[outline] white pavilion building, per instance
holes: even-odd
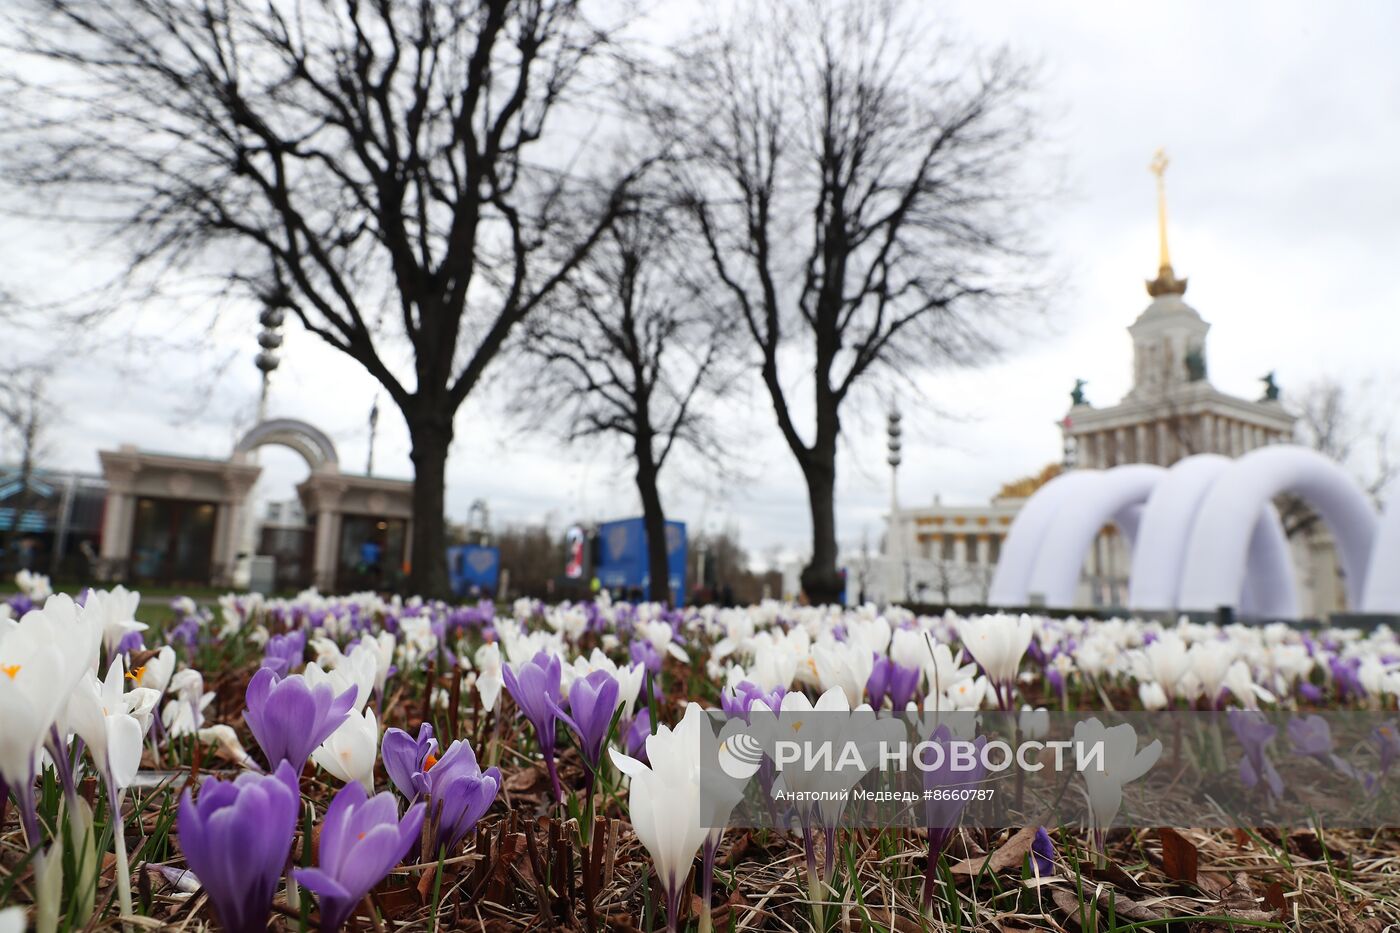
[[[1065,469],[1103,469],[1132,462],[1169,466],[1192,453],[1215,453],[1235,458],[1264,445],[1293,442],[1296,418],[1283,408],[1272,375],[1266,378],[1264,395],[1255,401],[1230,395],[1212,385],[1208,376],[1206,336],[1211,326],[1184,299],[1188,280],[1176,277],[1169,257],[1161,179],[1166,160],[1159,155],[1152,168],[1158,174],[1160,257],[1158,276],[1146,284],[1151,301],[1129,328],[1134,354],[1133,385],[1119,403],[1101,409],[1088,403],[1078,382],[1063,424],[1064,458],[1033,476],[1007,483],[990,503],[977,506],[944,506],[936,495],[931,506],[899,508],[877,558],[847,560],[849,599],[901,600],[956,605],[984,605],[1003,540],[1017,512],[1031,494]],[[1316,522],[1291,540],[1305,615],[1321,615],[1342,609],[1343,591],[1330,537]],[[1112,523],[1103,527],[1086,562],[1077,601],[1083,608],[1113,608],[1125,605],[1130,557],[1126,543]]]

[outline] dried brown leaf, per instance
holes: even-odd
[[[1019,869],[1031,851],[1038,827],[1033,825],[1024,828],[1015,833],[1002,845],[989,855],[961,860],[950,869],[953,874],[973,876],[979,875],[985,868],[995,871],[1001,871],[1011,868]]]
[[[1192,884],[1196,884],[1198,873],[1198,848],[1174,829],[1164,827],[1158,830],[1158,835],[1162,845],[1163,865],[1166,875],[1174,880]]]

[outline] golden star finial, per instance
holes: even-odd
[[[1159,273],[1156,279],[1147,283],[1148,293],[1154,297],[1164,294],[1182,294],[1186,289],[1186,279],[1176,280],[1170,261],[1167,232],[1167,214],[1164,177],[1169,161],[1163,148],[1157,149],[1149,166],[1149,170],[1156,176],[1158,204],[1159,250]]]

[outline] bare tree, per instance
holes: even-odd
[[[43,457],[45,431],[54,413],[45,391],[46,370],[36,367],[13,367],[5,370],[6,378],[0,381],[0,436],[7,436],[9,443],[5,446],[17,451],[18,490],[12,501],[13,519],[2,551],[4,562],[15,568],[17,547],[24,535],[22,524],[24,517],[37,504],[34,493],[35,475],[39,460]]]
[[[935,364],[976,362],[995,349],[1006,299],[1024,296],[1023,253],[1015,172],[1033,126],[1025,105],[1029,74],[1005,55],[972,62],[914,25],[898,3],[793,0],[747,6],[750,15],[684,47],[661,75],[648,74],[639,94],[648,124],[658,129],[676,162],[675,179],[704,241],[708,258],[748,340],[783,437],[804,475],[811,513],[812,554],[801,581],[812,602],[834,602],[840,593],[834,498],[842,408],[880,373],[900,375]],[[810,405],[794,398],[810,391]]]
[[[1388,405],[1366,396],[1366,389],[1375,389],[1372,384],[1349,388],[1336,379],[1324,378],[1305,386],[1297,395],[1297,409],[1299,441],[1351,469],[1378,506],[1384,489],[1400,475],[1400,465],[1393,448],[1393,415]],[[1286,533],[1291,537],[1316,527],[1319,517],[1299,496],[1285,496],[1280,509]]]
[[[304,327],[362,365],[384,388],[408,423],[415,471],[412,584],[425,595],[446,593],[444,478],[456,413],[517,325],[544,302],[610,227],[631,175],[625,171],[605,182],[575,176],[589,168],[584,154],[556,129],[555,113],[585,91],[591,65],[609,34],[583,18],[579,0],[333,0],[292,4],[255,0],[30,0],[36,14],[13,23],[31,70],[10,77],[23,110],[11,131],[9,175],[27,193],[73,193],[82,218],[109,222],[132,259],[127,281],[156,282],[180,271],[211,275],[230,289],[288,309]]]
[[[670,602],[666,521],[659,486],[660,474],[680,446],[717,460],[720,446],[703,402],[723,389],[718,365],[726,342],[720,320],[686,267],[686,253],[667,209],[642,208],[622,218],[555,297],[563,307],[527,327],[526,354],[540,365],[529,370],[529,389],[520,396],[516,406],[528,408],[542,425],[562,426],[569,441],[612,437],[624,440],[633,466],[646,531],[651,600]]]

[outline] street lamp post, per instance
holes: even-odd
[[[261,329],[257,338],[260,349],[253,361],[261,374],[260,394],[255,424],[262,424],[267,417],[271,374],[281,365],[278,351],[283,342],[281,328],[285,321],[285,298],[282,293],[273,291],[262,296],[264,307],[258,316]],[[251,583],[251,561],[257,549],[255,518],[252,514],[253,500],[251,490],[238,515],[240,527],[238,531],[239,551],[235,556],[232,581],[236,588],[247,588]],[[256,462],[257,452],[255,448],[249,456]]]
[[[906,602],[910,602],[909,585],[909,569],[904,544],[903,524],[899,510],[897,490],[897,470],[902,461],[902,416],[897,409],[892,407],[887,418],[887,461],[891,469],[891,488],[889,557],[902,581],[895,588],[895,593],[903,591]]]
[[[265,298],[266,306],[260,314],[259,321],[263,328],[258,335],[258,343],[262,348],[255,358],[255,364],[261,373],[261,385],[257,419],[257,423],[262,423],[266,418],[271,374],[280,366],[280,357],[276,351],[282,346],[283,338],[280,329],[285,320],[285,311],[274,296]]]

